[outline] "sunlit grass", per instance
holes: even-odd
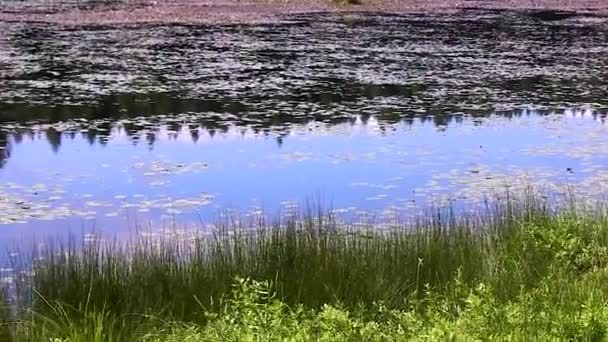
[[[523,200],[499,203],[480,213],[456,216],[445,210],[379,230],[372,226],[341,225],[329,215],[309,214],[274,224],[259,223],[255,228],[228,223],[209,236],[169,238],[141,238],[130,244],[101,241],[67,245],[51,244],[34,263],[34,277],[17,282],[18,301],[12,330],[16,340],[46,340],[53,336],[67,341],[200,340],[263,340],[289,338],[300,340],[320,339],[365,340],[370,336],[426,336],[431,339],[452,334],[465,338],[486,338],[491,335],[515,338],[535,337],[580,338],[604,334],[608,324],[608,312],[603,308],[607,301],[608,221],[604,206],[551,209],[540,198],[528,197]]]

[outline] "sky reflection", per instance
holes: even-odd
[[[0,206],[4,214],[0,221],[4,225],[0,239],[33,234],[50,234],[96,228],[115,233],[125,233],[137,226],[158,228],[169,225],[175,220],[185,225],[199,226],[213,222],[225,209],[235,209],[245,216],[261,212],[276,214],[311,200],[318,200],[339,212],[354,215],[361,211],[370,211],[377,215],[414,214],[433,204],[480,202],[493,191],[502,191],[508,186],[538,185],[556,191],[573,184],[585,184],[578,189],[600,197],[607,188],[598,185],[602,180],[600,171],[608,166],[608,144],[604,138],[607,128],[600,116],[589,110],[566,110],[558,114],[524,111],[512,116],[496,115],[485,118],[461,116],[446,127],[424,119],[387,123],[375,117],[361,118],[339,124],[312,122],[290,126],[280,132],[256,132],[253,128],[230,125],[220,132],[212,132],[186,124],[172,125],[162,124],[129,132],[120,121],[110,124],[102,142],[90,140],[83,127],[64,124],[30,126],[26,133],[18,131],[5,134],[11,156],[0,171]],[[144,138],[154,133],[153,144]]]

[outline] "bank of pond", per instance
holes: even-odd
[[[454,214],[448,209],[431,210],[427,215],[382,226],[345,224],[322,212],[311,211],[279,222],[260,222],[253,227],[228,219],[213,232],[133,238],[130,242],[98,238],[49,242],[30,257],[23,253],[11,257],[10,275],[4,278],[3,340],[11,341],[287,341],[369,341],[423,340],[536,339],[597,340],[605,338],[608,325],[608,214],[605,203],[579,205],[575,199],[557,209],[536,195],[500,201],[474,213]]]

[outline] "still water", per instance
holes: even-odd
[[[153,229],[174,226],[206,227],[230,209],[245,217],[286,214],[309,202],[322,203],[335,212],[353,218],[372,215],[380,221],[418,213],[432,206],[450,205],[465,210],[497,194],[533,186],[555,193],[575,193],[590,199],[604,197],[608,192],[608,126],[605,122],[608,105],[608,23],[600,18],[578,17],[546,22],[519,13],[471,12],[461,16],[305,15],[285,18],[284,22],[272,25],[190,26],[61,27],[36,24],[0,23],[0,240],[4,243],[30,237],[99,230],[121,235],[141,226]]]

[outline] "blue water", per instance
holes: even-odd
[[[257,134],[234,127],[212,136],[201,129],[196,143],[188,129],[167,133],[163,127],[156,134],[154,145],[133,142],[116,123],[106,144],[91,143],[80,134],[64,133],[58,148],[49,143],[42,129],[18,141],[9,134],[10,157],[0,172],[1,192],[15,202],[24,201],[29,204],[49,204],[38,215],[30,216],[31,211],[5,202],[0,240],[8,241],[29,236],[57,235],[95,230],[126,236],[136,229],[161,229],[177,225],[204,229],[228,209],[236,210],[242,218],[263,213],[272,217],[287,212],[286,208],[314,203],[343,212],[369,211],[382,219],[382,213],[391,210],[405,215],[414,214],[428,207],[447,203],[438,201],[438,194],[457,203],[473,204],[484,200],[494,190],[499,194],[510,181],[515,187],[580,184],[608,166],[608,150],[605,143],[592,140],[594,135],[608,130],[601,120],[585,111],[571,111],[548,115],[526,110],[525,115],[508,118],[497,115],[480,120],[468,117],[444,127],[416,120],[412,124],[379,122],[373,117],[367,121],[335,125],[312,123],[292,127],[279,145],[274,135]],[[588,148],[589,157],[564,154],[563,147],[570,145]],[[487,177],[504,179],[493,184]],[[544,153],[530,153],[541,148]]]

